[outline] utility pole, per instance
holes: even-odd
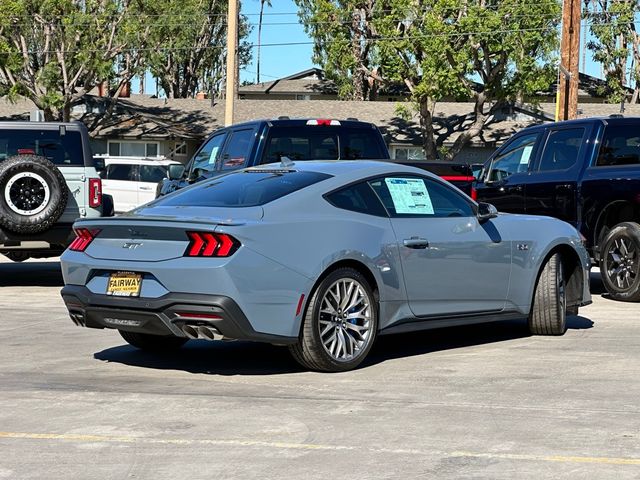
[[[581,20],[581,0],[563,0],[562,34],[561,43],[561,56],[559,68],[560,72],[559,76],[556,112],[556,120],[564,120],[575,119],[577,115],[579,75],[580,26]]]
[[[236,95],[236,68],[237,50],[238,30],[237,26],[238,14],[238,0],[229,0],[228,5],[227,32],[227,51],[226,74],[225,84],[226,88],[225,115],[225,126],[232,125],[234,116],[234,103]]]

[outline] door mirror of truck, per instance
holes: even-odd
[[[477,217],[479,222],[482,223],[492,218],[497,217],[498,211],[494,205],[487,203],[481,202],[478,204]]]
[[[185,166],[180,164],[171,164],[168,168],[168,176],[170,180],[178,180],[182,178],[185,172]]]

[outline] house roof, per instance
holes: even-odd
[[[130,98],[120,99],[111,118],[107,120],[101,120],[105,98],[86,96],[86,113],[79,109],[74,110],[74,117],[88,124],[95,138],[168,139],[175,138],[199,140],[224,125],[224,102],[219,102],[212,105],[210,100],[156,98],[146,95],[134,95]],[[351,117],[378,125],[390,144],[421,144],[421,131],[418,117],[411,104],[403,104],[409,113],[409,119],[398,113],[398,102],[369,102],[326,100],[298,101],[294,100],[237,100],[235,104],[234,123],[287,116],[294,118],[328,118],[343,119]],[[552,120],[555,112],[555,104],[545,103],[536,108],[520,107],[508,107],[498,112],[485,128],[481,137],[474,139],[472,145],[499,145],[516,131],[533,124]],[[469,125],[474,104],[466,102],[441,102],[436,104],[434,115],[436,119],[436,135],[448,134],[444,144],[449,145],[458,137],[461,126]],[[35,110],[35,104],[23,98],[14,103],[0,98],[0,120],[21,120],[29,118],[29,112]],[[620,105],[584,103],[579,106],[579,117],[606,116],[619,113]],[[640,105],[626,105],[626,116],[640,116]]]

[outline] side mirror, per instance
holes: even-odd
[[[171,164],[168,168],[168,178],[171,180],[178,180],[182,178],[185,172],[185,166],[180,164]]]
[[[477,218],[479,222],[482,223],[492,218],[498,217],[498,210],[491,204],[482,202],[478,204]]]

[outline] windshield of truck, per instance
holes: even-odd
[[[15,155],[38,155],[46,158],[58,166],[83,166],[84,164],[81,133],[76,131],[67,131],[65,135],[61,136],[58,130],[33,130],[11,129],[0,129],[0,162]]]

